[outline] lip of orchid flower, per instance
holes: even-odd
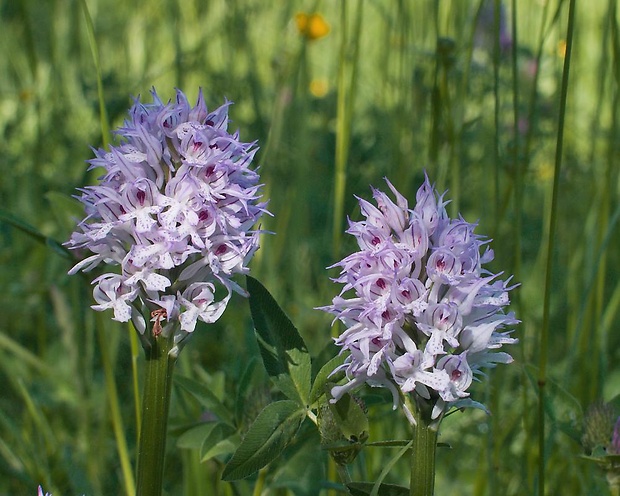
[[[236,275],[248,272],[247,264],[259,246],[259,235],[265,231],[255,227],[262,215],[268,214],[267,203],[261,201],[259,174],[250,167],[257,149],[254,143],[240,142],[238,133],[227,132],[229,100],[212,112],[208,110],[200,89],[196,105],[192,107],[179,89],[173,101],[164,104],[153,88],[152,103],[142,103],[139,97],[135,99],[128,118],[116,132],[122,143],[107,150],[97,149],[88,169],[104,168],[99,184],[78,189],[87,214],[66,244],[71,249],[84,248],[93,253],[73,266],[69,273],[90,271],[101,265],[121,267],[119,273],[107,272],[93,280],[96,310],[114,309],[114,319],[123,322],[134,321],[141,334],[145,331],[150,312],[162,310],[154,324],[165,333],[175,326],[175,341],[179,342],[195,329],[197,319],[211,324],[221,316],[233,291],[245,295],[245,291],[231,279]]]
[[[504,345],[516,343],[517,339],[510,337],[511,327],[519,323],[512,312],[504,313],[509,301],[508,292],[518,286],[498,279],[501,274],[492,274],[482,266],[493,259],[493,252],[486,245],[491,241],[474,233],[477,224],[467,222],[461,217],[452,220],[446,213],[444,195],[439,195],[425,173],[425,180],[416,193],[416,205],[410,209],[407,201],[386,178],[387,185],[397,201],[393,202],[387,194],[371,188],[377,206],[358,197],[363,221],[349,221],[348,233],[357,239],[359,249],[331,267],[340,267],[340,275],[333,281],[344,285],[339,295],[334,298],[331,305],[318,308],[334,315],[347,329],[334,341],[348,356],[339,370],[345,370],[347,381],[332,390],[332,401],[337,401],[343,394],[364,384],[387,387],[392,391],[395,407],[400,400],[395,388],[431,405],[433,419],[440,418],[453,406],[484,406],[467,398],[474,376],[483,374],[481,369],[513,361],[508,353],[495,351]]]

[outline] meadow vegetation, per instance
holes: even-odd
[[[514,334],[520,343],[510,348],[516,364],[496,369],[472,390],[493,414],[470,409],[450,416],[442,423],[437,461],[436,494],[536,495],[544,472],[546,494],[607,494],[606,478],[596,465],[581,457],[582,416],[592,402],[611,400],[620,393],[620,265],[619,203],[620,124],[620,20],[615,0],[578,1],[574,25],[569,25],[569,0],[494,0],[215,1],[22,0],[0,4],[0,384],[0,494],[35,494],[38,483],[55,496],[130,494],[138,431],[141,351],[131,336],[134,330],[92,310],[91,278],[66,275],[73,262],[61,247],[83,215],[75,189],[96,180],[97,171],[85,172],[92,150],[115,138],[107,131],[121,125],[135,94],[149,102],[152,86],[162,98],[174,98],[174,88],[181,88],[193,102],[201,87],[210,109],[232,100],[230,129],[239,129],[242,141],[258,141],[257,161],[272,217],[261,222],[267,231],[250,272],[266,286],[289,316],[310,348],[315,369],[333,356],[331,316],[314,309],[329,304],[339,288],[330,281],[338,271],[325,269],[355,249],[353,237],[344,235],[347,217],[360,219],[355,195],[368,199],[386,176],[412,202],[426,170],[439,191],[449,190],[451,217],[459,213],[491,238],[496,257],[490,270],[513,274],[520,287],[511,293],[513,308],[521,322]],[[168,495],[251,495],[258,476],[235,482],[220,481],[223,467],[247,426],[275,395],[259,357],[247,301],[236,295],[222,319],[213,325],[200,324],[177,364],[177,374],[208,389],[230,413],[235,429],[214,434],[216,450],[206,455],[186,431],[217,415],[179,383],[173,391],[164,486]],[[339,480],[313,430],[307,428],[277,461],[259,473],[260,482],[277,494],[337,494]],[[370,441],[407,438],[406,428],[385,392],[363,389],[370,422]],[[363,450],[350,468],[356,480],[374,480],[394,458],[398,449],[369,447]],[[385,482],[407,483],[408,466],[396,461]],[[561,92],[567,54],[572,57],[566,93]],[[574,28],[573,52],[567,52],[567,28]]]

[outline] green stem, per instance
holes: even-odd
[[[346,105],[347,81],[346,77],[348,32],[347,27],[348,23],[347,14],[347,2],[342,2],[340,11],[342,31],[339,60],[339,66],[337,82],[338,87],[337,94],[337,122],[335,166],[334,189],[334,201],[333,234],[332,233],[333,245],[332,250],[334,256],[337,256],[340,248],[341,228],[344,209],[344,197],[346,181],[347,139],[350,131],[348,127],[350,123],[346,122]]]
[[[607,481],[611,496],[620,496],[620,479],[615,472],[611,471],[607,473]]]
[[[257,480],[254,487],[253,496],[261,496],[262,493],[264,488],[267,471],[264,467],[263,469],[259,470]]]
[[[494,15],[494,31],[493,64],[494,83],[493,87],[494,99],[494,125],[495,129],[494,136],[494,166],[493,170],[494,188],[494,218],[495,226],[499,225],[500,211],[500,194],[499,179],[500,157],[500,83],[500,78],[499,74],[500,68],[500,7],[501,9],[500,0],[494,0],[494,5],[493,9]]]
[[[114,372],[109,347],[109,338],[104,327],[102,313],[96,312],[96,330],[104,372],[106,391],[111,414],[111,419],[116,442],[116,446],[123,475],[124,488],[126,496],[132,496],[135,491],[135,484],[123,424],[118,392],[114,377]]]
[[[85,18],[86,24],[86,30],[88,37],[96,73],[97,86],[102,136],[102,142],[104,147],[108,147],[110,133],[107,113],[105,105],[101,68],[98,48],[96,40],[92,18],[85,0],[80,1]]]
[[[132,380],[136,426],[137,444],[139,444],[139,437],[141,429],[140,391],[139,390],[139,371],[138,369],[140,349],[139,344],[138,332],[133,325],[130,328],[130,346],[131,352],[132,374]]]
[[[340,478],[340,479],[345,486],[351,483],[353,481],[352,480],[346,465],[344,465],[336,464],[336,469]]]
[[[411,475],[410,496],[432,496],[434,491],[435,463],[435,458],[438,432],[436,426],[428,425],[422,421],[418,421],[418,425],[413,428],[413,442],[411,458]]]
[[[334,183],[334,213],[333,218],[332,249],[334,257],[338,257],[341,242],[347,174],[346,168],[348,159],[351,136],[351,123],[356,90],[356,85],[359,62],[359,53],[363,12],[363,2],[359,2],[354,23],[354,31],[353,36],[349,38],[348,2],[341,2],[341,26],[342,32],[339,57],[339,65],[337,83],[337,122]]]
[[[169,354],[173,344],[173,332],[169,337],[159,336],[150,340],[151,347],[145,348],[146,356],[146,368],[143,400],[142,421],[138,457],[137,486],[137,496],[158,496],[162,494],[162,487],[168,415],[171,391],[171,380],[176,357]]]
[[[560,104],[558,122],[552,194],[548,228],[548,238],[546,260],[542,326],[540,334],[538,383],[538,456],[538,494],[542,496],[545,492],[546,445],[545,430],[545,402],[547,374],[547,368],[551,314],[551,296],[555,287],[552,276],[553,262],[555,258],[555,235],[559,211],[558,204],[561,170],[563,154],[564,126],[568,93],[569,73],[572,50],[575,19],[576,0],[569,0],[566,46],[560,94]]]
[[[413,403],[408,396],[405,400],[405,405],[413,415],[417,423],[413,428],[413,435],[411,453],[411,468],[410,491],[410,496],[432,496],[434,492],[435,468],[435,461],[439,424],[441,419],[431,420],[431,411],[423,405]]]

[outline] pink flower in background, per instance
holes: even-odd
[[[609,446],[608,451],[613,454],[620,454],[620,417],[618,417],[615,422],[612,436],[610,445]]]

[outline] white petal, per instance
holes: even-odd
[[[166,288],[170,286],[171,282],[168,278],[162,275],[155,273],[149,273],[144,279],[145,284],[147,290],[161,291],[165,291]]]
[[[190,306],[187,310],[180,314],[179,319],[181,325],[181,329],[187,332],[193,332],[195,328],[199,312],[198,308],[194,306]]]

